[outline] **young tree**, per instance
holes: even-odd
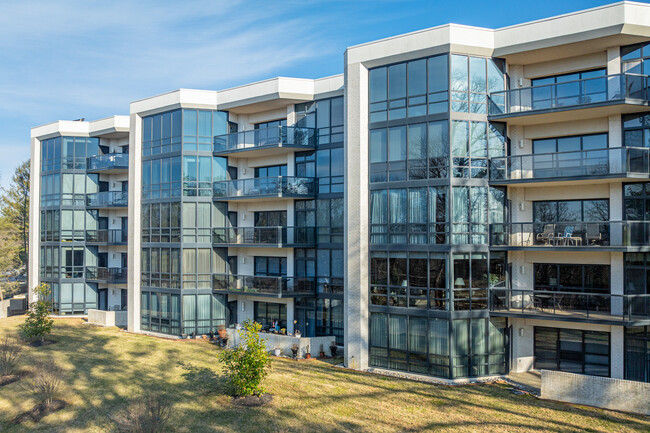
[[[53,321],[49,316],[52,303],[50,299],[50,289],[47,284],[42,283],[34,289],[36,301],[31,303],[29,311],[24,323],[20,325],[21,331],[24,337],[28,339],[37,338],[43,341],[46,334],[50,334]]]
[[[220,356],[220,360],[224,367],[225,372],[229,377],[234,390],[235,395],[241,397],[250,395],[261,396],[265,391],[261,384],[263,380],[268,374],[270,366],[270,354],[267,352],[265,340],[258,334],[262,326],[258,323],[248,320],[243,323],[243,328],[241,332],[241,343],[237,348],[223,351]]]
[[[3,194],[0,203],[0,215],[6,224],[11,225],[19,242],[18,259],[21,265],[26,267],[28,263],[29,211],[30,189],[30,160],[27,160],[17,167],[13,176],[11,186],[7,189],[3,189]]]

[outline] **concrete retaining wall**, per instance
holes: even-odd
[[[577,374],[555,371],[541,370],[541,398],[572,403],[641,414],[650,415],[650,383],[632,381],[602,377]]]
[[[110,326],[127,327],[127,311],[108,311],[92,309],[88,309],[88,323],[94,324],[102,326]]]
[[[25,313],[28,307],[26,298],[21,295],[8,299],[6,299],[0,302],[0,318],[4,318],[8,317],[12,315],[16,315]]]
[[[331,355],[329,347],[334,338],[330,336],[318,337],[296,337],[284,335],[267,333],[259,333],[266,341],[267,350],[272,352],[276,348],[280,348],[283,356],[292,356],[291,348],[294,344],[298,344],[299,348],[298,356],[303,358],[307,351],[308,347],[312,357],[318,357],[321,344],[327,356]],[[232,328],[227,328],[228,338],[228,347],[237,347],[240,343],[239,330]],[[342,355],[342,350],[339,348],[338,355]]]

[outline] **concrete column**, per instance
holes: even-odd
[[[607,48],[607,75],[618,74],[622,73],[621,72],[620,49],[619,45],[614,47]]]
[[[346,52],[345,59],[345,105],[346,109],[345,136],[345,153],[347,162],[345,177],[346,200],[345,205],[345,259],[344,279],[346,288],[344,297],[345,311],[345,324],[344,337],[346,342],[344,350],[345,365],[351,368],[364,369],[368,368],[369,328],[368,295],[369,290],[368,247],[369,230],[368,181],[368,70],[360,63],[348,64]]]
[[[611,353],[610,363],[611,367],[611,378],[624,379],[624,326],[612,326],[610,335]]]
[[[534,363],[534,327],[530,325],[527,325],[525,319],[512,319],[513,337],[512,349],[513,353],[512,360],[511,371],[516,373],[525,372],[533,369]]]
[[[610,244],[614,246],[622,246],[624,241],[623,236],[623,226],[622,222],[623,218],[623,189],[621,183],[611,183],[609,186],[609,196],[610,222],[611,220],[610,229]]]
[[[30,195],[29,226],[30,227],[28,241],[29,248],[27,284],[29,302],[36,301],[33,290],[39,284],[40,250],[40,180],[41,152],[40,141],[32,137],[31,142],[30,184]]]
[[[611,280],[610,293],[613,295],[624,295],[624,260],[622,252],[611,252],[611,266],[610,270]],[[624,306],[623,299],[621,296],[612,296],[611,303],[611,315],[622,315]]]
[[[141,161],[142,149],[142,118],[137,114],[130,114],[130,125],[129,148],[130,146],[128,183],[128,285],[128,318],[127,329],[131,332],[140,332],[141,290],[141,206],[142,182],[142,165]]]

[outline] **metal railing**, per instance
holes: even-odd
[[[538,222],[496,223],[490,224],[490,245],[494,247],[545,247],[554,248],[577,247],[635,247],[650,246],[650,221],[599,221],[587,222],[565,221],[563,222]]]
[[[650,295],[596,293],[554,290],[541,290],[494,288],[489,288],[489,310],[493,313],[506,313],[522,315],[549,316],[557,316],[595,320],[618,321],[650,320]]]
[[[119,229],[101,229],[99,230],[87,230],[85,233],[87,243],[110,244],[127,244],[128,240],[127,231]]]
[[[112,169],[128,169],[129,161],[129,153],[110,153],[108,154],[89,157],[88,156],[86,169],[92,171],[98,171]]]
[[[105,192],[92,193],[86,195],[86,206],[91,207],[128,207],[128,192],[124,191],[103,191]]]
[[[643,75],[623,74],[615,74],[584,79],[494,92],[489,95],[489,104],[488,115],[493,116],[500,116],[509,114],[524,113],[536,114],[535,111],[564,109],[574,107],[632,100],[647,102],[648,98],[648,77]]]
[[[216,153],[246,150],[252,150],[257,148],[270,147],[281,147],[286,146],[307,148],[316,146],[317,142],[316,130],[312,128],[296,127],[279,126],[267,128],[257,129],[221,135],[214,137],[214,152]]]
[[[639,176],[650,177],[650,148],[622,147],[593,150],[587,150],[539,154],[531,154],[492,158],[490,162],[490,181],[507,180],[547,179],[573,177],[596,177],[633,174]]]
[[[217,244],[240,245],[270,245],[275,246],[290,245],[294,246],[311,245],[315,244],[316,240],[316,233],[314,227],[299,227],[276,226],[272,227],[235,227],[213,228],[212,243]]]
[[[286,277],[239,275],[223,274],[213,274],[213,290],[219,292],[249,294],[277,296],[276,297],[304,295],[311,295],[315,294],[316,282],[314,277]]]
[[[305,196],[314,196],[316,191],[316,182],[315,178],[284,176],[277,177],[255,178],[226,181],[213,182],[213,198],[247,198],[281,196],[294,196],[298,197]]]
[[[86,267],[86,279],[90,280],[115,284],[127,283],[127,279],[128,275],[127,268],[97,267],[92,266],[90,267]]]

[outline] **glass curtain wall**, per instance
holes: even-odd
[[[297,127],[316,128],[318,135],[318,142],[316,151],[295,153],[295,170],[297,176],[315,177],[319,180],[316,200],[301,200],[295,202],[295,226],[300,227],[316,227],[316,248],[294,250],[294,267],[296,276],[308,276],[316,278],[316,299],[298,298],[295,302],[296,308],[295,312],[296,328],[306,332],[305,336],[333,336],[338,345],[343,345],[343,276],[344,262],[343,249],[344,215],[343,189],[344,175],[344,97],[336,97],[295,105]]]
[[[502,60],[443,53],[438,56],[369,69],[369,165],[370,283],[369,292],[371,365],[450,378],[478,376],[506,370],[506,322],[486,320],[488,289],[491,285],[506,285],[506,253],[490,253],[488,246],[489,222],[504,222],[506,214],[505,190],[488,186],[489,158],[506,155],[507,141],[505,124],[487,122],[487,94],[506,88]]]
[[[87,173],[87,158],[100,155],[99,138],[93,137],[74,137],[64,136],[41,141],[41,165],[38,181],[40,181],[40,227],[36,229],[40,232],[40,259],[39,280],[50,286],[54,314],[86,314],[88,309],[98,309],[98,284],[85,281],[86,266],[97,266],[97,247],[85,246],[86,231],[98,229],[99,210],[86,208],[86,194],[99,192],[99,174]]]
[[[213,203],[212,198],[212,182],[228,179],[226,158],[212,157],[213,136],[228,133],[228,117],[226,112],[206,110],[180,109],[143,118],[142,183],[142,287],[142,329],[167,334],[207,334],[226,322],[227,309],[225,296],[212,293],[212,273],[225,273],[226,250],[213,248],[211,236],[212,227],[224,227],[228,207],[223,203]]]

